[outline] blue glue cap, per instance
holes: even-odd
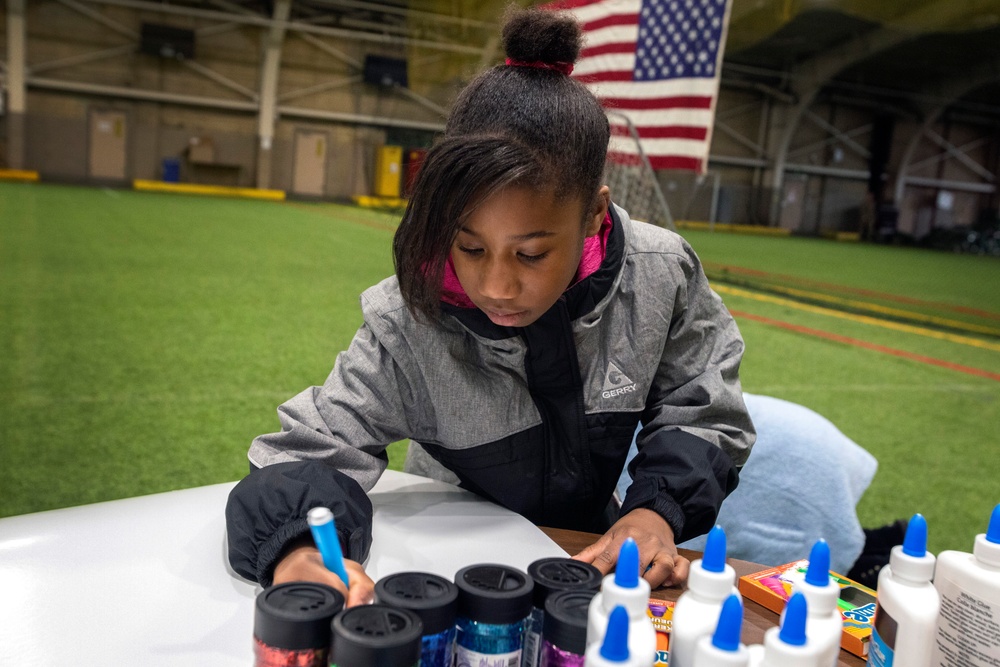
[[[828,543],[823,539],[819,539],[814,544],[810,553],[809,562],[805,578],[806,583],[816,586],[824,587],[830,584],[830,551]]]
[[[785,608],[784,619],[779,632],[779,638],[784,644],[795,646],[802,646],[806,644],[807,601],[804,595],[800,592],[796,592],[790,598]]]
[[[997,504],[993,510],[986,535],[986,541],[993,543],[1000,544],[1000,504]]]
[[[743,616],[743,609],[740,599],[737,595],[732,594],[725,601],[722,607],[718,623],[712,639],[712,645],[722,651],[735,652],[739,650]]]
[[[626,662],[629,658],[628,641],[629,619],[628,614],[624,606],[618,605],[613,610],[609,617],[608,625],[604,639],[599,652],[602,657],[612,662]]]
[[[921,558],[926,555],[927,533],[927,524],[925,518],[919,513],[912,516],[908,524],[903,545],[903,553],[913,557]]]
[[[716,525],[708,534],[701,565],[705,571],[720,573],[725,571],[726,547],[726,537],[724,529],[720,525]]]
[[[616,566],[614,583],[618,586],[624,588],[636,588],[638,585],[639,573],[639,551],[636,543],[633,538],[629,537],[621,545]]]

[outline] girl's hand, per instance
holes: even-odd
[[[273,579],[274,584],[296,581],[310,581],[330,585],[344,595],[347,607],[368,604],[374,600],[374,582],[368,577],[360,563],[349,560],[343,561],[349,578],[349,586],[336,575],[325,567],[319,550],[309,541],[304,541],[290,547],[275,567]]]
[[[592,564],[605,575],[614,570],[621,545],[627,537],[632,537],[638,545],[640,561],[640,571],[653,589],[662,585],[671,586],[680,585],[687,580],[690,564],[688,559],[678,554],[672,528],[660,515],[651,510],[641,508],[632,511],[620,519],[596,542],[572,558]]]

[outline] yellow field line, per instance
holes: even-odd
[[[39,174],[37,171],[12,169],[0,169],[0,180],[5,180],[29,182],[39,182]]]
[[[848,313],[824,307],[808,305],[792,300],[719,284],[712,284],[713,288],[716,292],[792,308],[803,311],[881,327],[893,330],[995,351],[1000,351],[1000,344],[992,343],[973,338],[895,322],[872,317]]]
[[[960,329],[971,332],[995,336],[1000,336],[1000,329],[975,324],[906,310],[898,309],[869,302],[856,300],[810,291],[768,284],[764,289],[794,296],[818,300],[870,311],[953,328]]]
[[[237,187],[202,185],[198,184],[174,183],[138,179],[133,181],[134,190],[173,193],[232,197],[284,201],[286,193],[281,190],[277,190]]]

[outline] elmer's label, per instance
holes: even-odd
[[[871,667],[892,667],[895,653],[898,623],[881,605],[877,605],[874,621],[871,643],[867,665]]]
[[[993,667],[1000,664],[1000,606],[961,589],[953,582],[946,578],[935,583],[942,598],[932,665],[972,667]]]
[[[454,667],[519,667],[521,662],[521,650],[507,653],[493,654],[484,654],[456,645],[454,659]]]

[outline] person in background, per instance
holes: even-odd
[[[855,508],[877,472],[877,460],[823,416],[805,406],[772,397],[744,393],[744,400],[758,433],[753,451],[741,471],[739,487],[723,502],[717,521],[726,531],[728,556],[773,567],[807,558],[816,539],[825,539],[830,545],[832,570],[871,588],[876,588],[879,571],[888,563],[892,546],[903,543],[908,520],[900,519],[879,528],[863,528]],[[619,497],[624,497],[631,482],[627,470],[623,470],[618,487]],[[704,536],[680,544],[686,548],[703,551],[705,542]]]
[[[409,468],[446,478],[539,524],[599,533],[603,537],[575,556],[609,573],[627,536],[637,541],[645,578],[654,586],[684,582],[689,564],[675,546],[712,528],[722,501],[734,489],[755,435],[738,380],[744,345],[735,322],[708,284],[695,252],[675,233],[630,219],[601,182],[610,133],[606,115],[594,95],[568,75],[580,51],[581,29],[571,18],[536,10],[513,10],[502,29],[507,61],[479,75],[455,101],[443,138],[428,154],[393,242],[396,274],[361,294],[364,323],[322,387],[309,388],[278,408],[282,431],[257,437],[248,452],[252,471],[233,490],[226,509],[230,561],[236,572],[263,585],[294,580],[323,581],[347,593],[349,606],[370,600],[373,585],[361,566],[371,543],[371,506],[367,494],[387,466],[386,445],[410,438]],[[309,535],[305,513],[317,505],[333,509],[347,563],[348,583],[327,571]],[[631,486],[620,507],[612,499],[619,474],[640,421]]]

